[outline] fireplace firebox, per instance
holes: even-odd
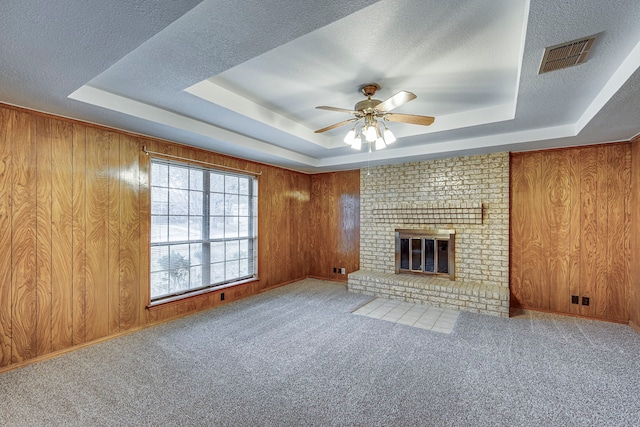
[[[455,230],[401,230],[395,229],[395,273],[414,273],[449,277],[451,280],[455,280]]]

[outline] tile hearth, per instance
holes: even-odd
[[[375,298],[375,299],[354,311],[353,314],[374,318],[419,328],[447,334],[452,332],[460,312],[456,310],[406,302],[381,298]]]

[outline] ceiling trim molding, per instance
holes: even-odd
[[[69,95],[69,98],[132,116],[169,126],[174,128],[230,143],[249,149],[305,165],[316,167],[318,162],[315,158],[276,146],[188,117],[102,90],[90,86],[84,85]]]
[[[600,91],[577,121],[576,125],[578,133],[586,126],[605,105],[621,88],[640,66],[640,41],[632,50]]]
[[[254,102],[208,80],[204,80],[183,90],[190,94],[264,124],[282,131],[326,149],[335,148],[342,146],[323,135],[315,134],[313,130],[269,109]]]
[[[449,154],[466,151],[522,144],[533,141],[549,140],[576,136],[576,128],[574,124],[570,124],[546,128],[472,138],[427,144],[417,147],[404,147],[383,151],[334,157],[319,160],[318,167],[325,167],[342,166],[356,163],[365,164],[369,161],[396,160],[405,159],[411,162],[411,158]]]

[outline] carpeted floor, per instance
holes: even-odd
[[[79,425],[294,426],[635,426],[640,425],[640,336],[627,326],[537,313],[509,319],[462,313],[450,335],[351,314],[372,298],[348,293],[343,285],[308,279],[248,299],[70,353],[60,357],[0,375],[0,426]]]

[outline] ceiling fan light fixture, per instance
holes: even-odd
[[[360,136],[356,136],[353,140],[353,143],[351,144],[351,148],[355,150],[361,150],[362,146],[362,141]]]
[[[377,127],[373,125],[368,125],[366,128],[365,133],[365,137],[366,141],[371,143],[372,142],[376,141],[378,132]]]
[[[355,127],[348,132],[344,139],[344,142],[349,145],[353,145],[356,135],[355,131]]]
[[[360,150],[363,143],[368,145],[368,151],[384,149],[387,145],[395,143],[397,139],[383,121],[399,122],[427,126],[434,122],[435,117],[404,114],[390,113],[395,109],[416,98],[415,94],[403,90],[382,101],[372,98],[381,86],[375,83],[369,83],[360,87],[360,91],[368,98],[355,104],[354,109],[349,109],[326,106],[318,106],[317,109],[333,111],[351,114],[356,117],[323,128],[315,131],[315,133],[322,133],[350,123],[355,122],[355,126],[350,130],[344,138],[344,142],[356,150]]]
[[[395,136],[390,129],[387,128],[385,124],[384,127],[384,138],[386,145],[393,144],[397,140]]]

